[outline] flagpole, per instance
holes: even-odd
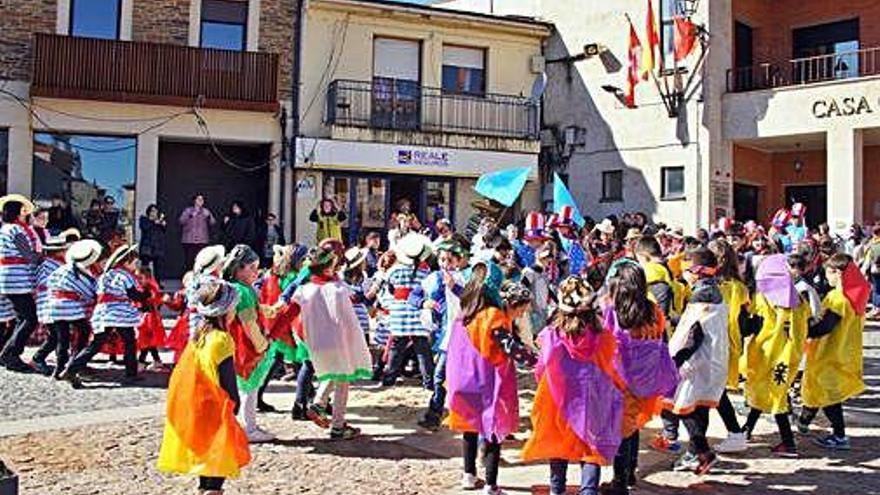
[[[657,77],[655,71],[651,70],[650,73],[658,91],[661,97],[661,100],[669,113],[671,110],[669,104],[663,96],[664,94],[663,90]],[[629,14],[625,12],[624,15],[631,28],[631,29],[635,29],[634,25]],[[667,87],[667,93],[668,91],[668,85]]]

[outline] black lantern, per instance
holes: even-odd
[[[697,12],[699,4],[699,0],[678,0],[678,6],[680,11],[686,18],[690,18],[694,16]]]

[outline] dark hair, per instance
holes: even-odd
[[[205,198],[203,194],[199,193],[198,194],[194,194],[191,198],[192,203],[193,202],[200,197],[204,200]]]
[[[620,327],[631,330],[655,323],[657,318],[655,306],[648,298],[648,291],[645,273],[640,266],[632,263],[627,263],[618,267],[616,275],[611,279],[609,288]]]
[[[721,239],[725,239],[726,235],[725,232],[719,231],[715,231],[709,236],[710,241],[718,240]]]
[[[642,235],[636,242],[634,250],[634,253],[652,257],[662,257],[662,249],[655,236],[647,235]]]
[[[847,268],[849,264],[853,262],[853,258],[849,255],[844,253],[836,253],[829,258],[824,264],[824,267],[834,269],[843,272]]]
[[[156,210],[157,215],[159,213],[159,209],[157,205],[155,204],[149,204],[145,211],[145,213],[148,217],[152,210]]]
[[[4,204],[2,212],[2,219],[4,223],[12,223],[18,221],[22,211],[23,206],[20,202],[11,201]]]
[[[718,266],[718,260],[714,253],[706,247],[701,247],[687,251],[685,255],[685,260],[690,262],[694,265],[710,268]]]
[[[93,199],[90,203],[90,208],[100,207],[101,205],[101,204],[100,200],[96,199]]]
[[[471,276],[464,288],[461,298],[461,315],[464,325],[469,324],[480,311],[488,307],[496,305],[484,294],[484,286],[488,273],[488,267],[481,263],[473,267]]]
[[[723,280],[734,280],[743,281],[740,273],[738,256],[730,243],[723,239],[717,239],[712,241],[708,245],[708,249],[714,253],[718,261],[719,270],[718,273],[719,278]]]
[[[703,246],[701,240],[691,236],[687,236],[683,239],[683,243],[685,250],[690,250],[699,248]]]
[[[802,272],[806,272],[808,264],[806,257],[800,253],[791,253],[787,258],[787,263],[790,268],[799,270]]]
[[[369,240],[375,238],[381,238],[381,236],[378,232],[374,231],[369,231],[365,236],[365,240]]]

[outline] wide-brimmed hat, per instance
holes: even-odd
[[[99,259],[102,253],[103,248],[99,242],[91,239],[77,241],[71,244],[65,255],[65,262],[75,266],[85,271]]]
[[[211,245],[213,246],[208,246],[199,251],[195,259],[193,270],[194,273],[199,274],[214,272],[221,268],[226,254],[225,247],[222,245]]]
[[[607,234],[612,235],[615,231],[615,227],[613,223],[610,219],[606,218],[599,223],[594,227],[594,230]]]
[[[82,239],[82,235],[79,229],[71,227],[59,233],[58,236],[68,242],[73,242]]]
[[[131,245],[123,244],[114,251],[107,260],[105,264],[105,272],[113,268],[114,268],[130,255],[137,252],[138,246],[134,244]]]
[[[544,217],[541,213],[533,211],[526,216],[523,237],[526,240],[544,241],[550,238],[546,230]]]
[[[22,205],[21,214],[28,215],[32,213],[36,210],[35,204],[28,198],[20,194],[10,194],[0,197],[0,210],[3,210],[8,203],[19,203]]]
[[[398,262],[408,265],[416,264],[429,258],[432,253],[432,243],[429,238],[421,234],[413,233],[409,233],[399,240],[396,244],[395,249]]]
[[[627,230],[626,236],[623,240],[628,241],[640,238],[643,236],[643,232],[638,228],[632,227]]]
[[[61,251],[68,248],[70,244],[64,237],[58,236],[47,237],[46,241],[42,244],[42,248],[44,252]]]
[[[210,318],[224,315],[235,309],[239,300],[239,294],[235,287],[224,281],[214,278],[208,278],[199,282],[195,289],[197,299],[195,305],[195,310],[199,315]],[[198,299],[203,299],[211,302],[204,302]]]
[[[343,254],[344,265],[343,269],[346,271],[353,269],[363,264],[366,259],[366,252],[358,247],[352,247]]]

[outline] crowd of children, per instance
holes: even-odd
[[[660,417],[663,427],[650,446],[677,455],[671,469],[709,473],[721,453],[746,451],[758,418],[764,413],[774,415],[781,437],[772,454],[796,457],[798,450],[790,417],[804,434],[821,408],[833,431],[814,440],[827,449],[849,450],[843,414],[843,403],[863,391],[861,338],[871,289],[858,263],[841,249],[825,249],[827,231],[813,235],[803,227],[803,206],[778,214],[769,229],[725,220],[691,238],[635,215],[579,227],[569,206],[555,215],[527,214],[521,227],[501,229],[491,217],[474,222],[474,232],[454,233],[447,221],[433,231],[406,224],[409,214],[399,214],[388,251],[381,254],[376,236],[348,249],[339,238],[326,238],[314,246],[275,246],[273,266],[261,271],[259,255],[246,246],[203,248],[177,294],[164,297],[148,271],[138,267],[136,250],[128,244],[108,249],[73,232],[42,244],[31,233],[26,220],[35,207],[23,196],[2,197],[3,223],[0,234],[0,318],[4,344],[0,362],[11,370],[34,370],[80,386],[87,363],[100,351],[124,354],[125,382],[138,381],[139,357],[161,364],[158,348],[173,349],[175,367],[170,381],[167,418],[159,465],[163,471],[200,475],[200,490],[214,494],[250,460],[248,443],[273,441],[274,435],[257,425],[257,412],[275,410],[261,398],[269,379],[286,368],[297,379],[292,418],[313,421],[339,440],[355,438],[360,431],[345,420],[350,384],[369,379],[391,388],[404,377],[419,375],[422,386],[432,392],[418,425],[429,430],[445,426],[462,434],[463,487],[498,495],[501,444],[520,428],[518,373],[534,370],[537,388],[531,414],[532,432],[522,451],[525,461],[549,461],[551,493],[564,494],[568,463],[581,465],[581,493],[627,493],[637,480],[639,432],[651,418]],[[20,360],[21,348],[38,324],[48,328],[47,339],[28,365]],[[714,447],[706,440],[711,408],[719,412],[729,436]],[[162,304],[181,313],[167,338],[157,311]],[[727,393],[742,390],[749,413],[742,424]],[[601,466],[613,466],[613,481],[599,488]],[[485,481],[478,480],[477,459],[482,451]],[[686,450],[678,439],[681,424],[689,433]],[[46,361],[55,352],[55,367]]]

